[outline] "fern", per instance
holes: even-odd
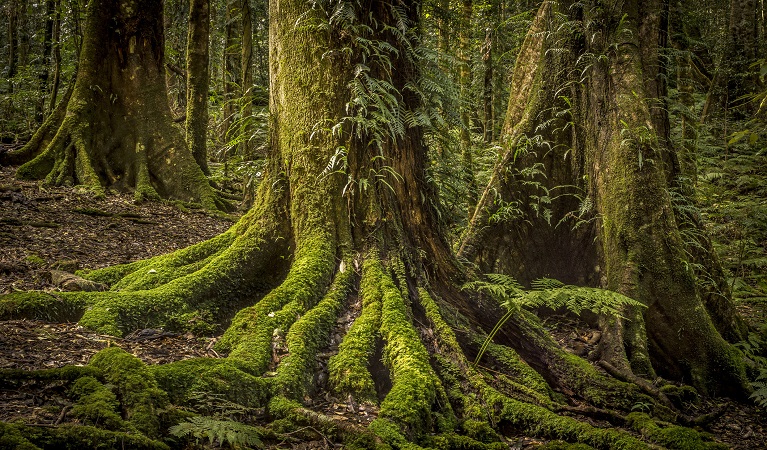
[[[208,440],[211,446],[215,444],[222,446],[226,445],[230,448],[236,449],[243,448],[263,448],[264,445],[260,438],[262,433],[259,428],[229,420],[219,420],[206,416],[195,416],[170,428],[169,431],[171,435],[181,438],[191,436],[198,440]]]
[[[565,308],[569,311],[579,315],[584,309],[599,314],[615,316],[623,318],[620,312],[623,307],[645,307],[642,303],[616,292],[604,289],[566,285],[554,279],[543,278],[532,282],[533,290],[514,300],[519,306],[534,308],[544,306],[554,309]]]
[[[584,310],[604,315],[614,316],[623,318],[620,310],[625,307],[646,307],[642,303],[616,292],[603,289],[567,285],[555,279],[545,278],[538,279],[532,282],[532,289],[527,291],[513,278],[507,275],[490,273],[485,275],[486,281],[482,280],[465,283],[463,289],[486,293],[499,302],[507,311],[490,332],[481,347],[474,362],[475,367],[486,350],[489,344],[500,329],[514,314],[522,308],[534,308],[545,306],[554,309],[564,308],[578,315]]]
[[[749,396],[754,400],[756,404],[762,407],[767,408],[767,368],[761,368],[758,376],[754,382],[750,383],[753,388],[754,388],[754,392]]]

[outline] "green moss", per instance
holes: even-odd
[[[213,238],[166,255],[162,255],[128,264],[110,267],[90,272],[86,278],[110,285],[114,290],[129,291],[148,290],[165,284],[173,280],[195,272],[209,263],[212,258],[224,250],[234,242],[236,235],[230,230]]]
[[[18,318],[24,318],[60,322],[77,321],[84,313],[86,304],[83,298],[69,293],[59,293],[54,295],[39,291],[29,291],[0,295],[0,320],[6,320]]]
[[[0,422],[0,448],[12,450],[42,450],[42,449],[28,440],[21,432],[20,427]]]
[[[55,427],[41,427],[27,426],[20,424],[8,424],[0,422],[0,447],[19,450],[79,450],[85,448],[95,450],[129,449],[134,450],[169,450],[168,446],[162,442],[150,439],[140,434],[117,431],[106,430],[90,426],[66,425]]]
[[[107,387],[102,384],[92,377],[82,377],[76,381],[70,389],[70,395],[77,401],[72,408],[71,414],[78,419],[85,425],[92,425],[102,427],[111,430],[124,430],[126,425],[118,412],[119,403],[115,394]]]
[[[548,384],[538,372],[533,369],[519,357],[519,355],[511,348],[493,343],[490,343],[487,347],[486,353],[497,361],[504,368],[503,372],[515,381],[516,389],[534,399],[539,403],[545,405],[551,404],[551,399],[554,393]]]
[[[114,386],[122,404],[127,421],[133,426],[147,436],[155,437],[160,435],[161,416],[169,405],[167,394],[159,388],[156,381],[147,367],[142,361],[117,347],[109,347],[94,355],[89,364],[102,371],[105,382]]]
[[[368,429],[374,433],[384,442],[397,449],[410,450],[419,450],[423,448],[409,441],[405,437],[401,432],[399,426],[390,420],[378,417],[368,425]]]
[[[375,349],[375,344],[381,322],[381,300],[383,295],[379,283],[382,275],[380,265],[373,258],[367,258],[363,264],[362,277],[360,287],[360,293],[362,300],[362,310],[359,316],[353,323],[339,346],[339,350],[337,354],[330,358],[328,365],[330,383],[334,390],[341,394],[351,394],[360,401],[366,401],[372,403],[376,401],[375,383],[367,367]]]
[[[671,425],[667,426],[661,426],[647,415],[643,413],[636,412],[627,415],[627,424],[635,430],[639,432],[655,443],[670,449],[688,450],[703,449],[726,449],[730,447],[723,444],[711,441],[710,436],[689,428]]]
[[[42,266],[46,265],[46,261],[43,258],[36,254],[31,254],[31,255],[26,256],[25,261],[33,265],[38,266]]]
[[[42,153],[30,161],[20,166],[17,170],[15,175],[18,180],[42,180],[53,170],[54,164],[54,160],[47,150]]]
[[[392,388],[381,404],[379,418],[389,419],[401,426],[405,436],[412,439],[431,429],[434,425],[433,420],[436,412],[441,410],[452,416],[449,403],[435,404],[438,397],[447,398],[441,383],[429,363],[429,355],[408,316],[408,310],[402,297],[390,277],[383,275],[383,269],[378,269],[382,275],[379,282],[383,293],[381,315],[381,332],[384,342],[383,360],[391,372]]]
[[[596,448],[611,449],[646,449],[647,445],[625,433],[610,429],[595,428],[588,424],[569,417],[560,416],[544,408],[508,398],[489,387],[485,388],[484,397],[489,405],[494,405],[494,409],[498,411],[496,421],[506,421],[517,430],[527,435],[544,437],[552,439],[561,439],[569,442],[584,443]]]
[[[190,398],[197,393],[205,393],[223,397],[229,401],[252,408],[265,406],[272,393],[273,378],[263,378],[259,376],[255,376],[239,368],[236,362],[225,359],[198,358],[149,367],[151,372],[162,389],[167,392],[169,398],[174,404],[196,406],[190,404]]]
[[[538,447],[538,449],[553,450],[590,450],[594,448],[590,446],[585,444],[576,443],[575,444],[557,440],[542,445]]]
[[[295,259],[285,280],[255,305],[239,311],[217,345],[219,349],[230,352],[229,357],[249,366],[253,374],[261,374],[268,367],[272,353],[271,344],[274,333],[289,329],[293,322],[319,299],[329,282],[333,270],[332,263],[334,259],[334,240],[322,232],[316,236],[306,240],[296,249]]]
[[[689,404],[699,404],[700,400],[700,396],[697,391],[693,387],[685,385],[679,386],[672,384],[665,384],[667,385],[661,386],[659,390],[669,398],[676,406],[680,407],[689,406]]]
[[[294,399],[303,399],[311,382],[316,368],[316,355],[320,347],[326,344],[331,330],[350,290],[353,278],[353,270],[338,274],[328,293],[320,302],[293,325],[287,335],[286,340],[289,354],[283,358],[277,369],[276,385],[281,394]]]
[[[509,446],[501,442],[495,442],[487,443],[478,441],[467,436],[454,433],[444,433],[425,437],[422,443],[424,447],[433,449],[444,450],[460,449],[467,450],[507,450]]]

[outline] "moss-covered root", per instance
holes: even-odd
[[[449,387],[452,398],[464,396],[464,421],[461,428],[477,436],[481,432],[489,427],[481,427],[482,423],[489,424],[526,435],[565,440],[569,442],[587,444],[597,448],[612,449],[616,448],[631,449],[645,449],[647,445],[628,434],[612,430],[599,429],[569,417],[560,416],[543,407],[513,399],[503,394],[491,386],[485,379],[483,375],[468,363],[451,327],[444,320],[437,303],[422,288],[419,297],[438,339],[443,343],[441,353],[443,362],[447,365],[453,365],[456,369],[450,370],[447,379],[453,379],[453,386]],[[477,396],[484,407],[478,411],[471,396]],[[468,389],[468,393],[462,393]]]
[[[332,277],[335,245],[334,240],[329,236],[319,232],[316,236],[302,241],[295,252],[295,259],[284,281],[256,304],[239,311],[219,342],[217,347],[223,351],[229,351],[229,359],[236,360],[239,365],[255,375],[260,375],[267,369],[272,359],[272,343],[275,335],[283,335],[299,317],[319,300],[329,285]]]
[[[274,382],[274,378],[266,378],[253,375],[240,369],[235,361],[224,359],[197,358],[148,367],[160,386],[167,393],[171,402],[176,405],[195,407],[198,411],[205,412],[213,407],[207,403],[207,396],[219,398],[250,408],[265,407],[272,396]]]
[[[132,330],[149,327],[159,327],[172,330],[189,330],[199,333],[211,333],[220,320],[240,308],[250,305],[280,280],[280,265],[287,265],[283,257],[288,243],[280,237],[280,231],[272,220],[276,216],[265,213],[252,224],[250,218],[244,219],[226,233],[204,242],[170,254],[91,274],[89,278],[114,282],[119,276],[124,277],[112,288],[120,291],[70,294],[90,304],[80,322],[84,326],[108,334],[119,336]]]
[[[116,393],[120,398],[126,421],[146,436],[155,438],[160,436],[162,432],[161,423],[162,416],[166,413],[169,403],[167,394],[159,388],[157,382],[147,367],[142,361],[118,347],[111,347],[98,352],[91,360],[89,365],[101,371],[105,382],[115,387]]]
[[[162,442],[152,439],[140,434],[106,430],[90,426],[64,425],[57,427],[47,427],[29,426],[21,424],[9,424],[0,422],[0,448],[20,450],[49,450],[86,448],[96,450],[111,450],[119,448],[128,448],[138,450],[169,450],[168,446]]]
[[[370,360],[374,353],[381,322],[381,302],[383,294],[380,284],[380,280],[383,275],[380,263],[371,258],[367,258],[363,264],[360,286],[360,294],[362,302],[362,309],[360,314],[353,323],[340,345],[338,353],[330,358],[328,365],[330,386],[344,398],[350,393],[357,401],[375,403],[377,394],[373,378],[368,368]]]
[[[367,429],[348,422],[340,422],[322,414],[305,408],[297,401],[278,395],[269,402],[269,413],[274,420],[271,425],[272,429],[277,433],[295,432],[299,428],[309,427],[321,433],[323,437],[342,444],[347,449],[364,449],[391,450],[390,446],[385,444],[373,433]]]
[[[63,293],[55,295],[40,291],[29,291],[0,295],[0,320],[19,319],[23,318],[56,322],[73,322],[79,320],[86,308],[86,302],[84,298],[70,295]]]
[[[405,436],[411,441],[429,431],[436,430],[441,432],[452,431],[455,426],[455,418],[442,384],[430,364],[428,353],[411,321],[408,305],[391,278],[380,270],[379,283],[383,294],[381,309],[381,335],[384,340],[383,357],[384,364],[389,368],[392,384],[392,388],[382,402],[379,414],[379,420],[390,420],[398,425]]]
[[[47,117],[45,121],[36,131],[30,140],[22,148],[0,156],[0,164],[7,165],[14,165],[24,163],[29,161],[35,157],[47,147],[54,137],[65,116],[67,105],[74,89],[74,83],[70,83],[63,97],[51,114]]]
[[[331,331],[351,289],[354,276],[354,271],[346,271],[337,274],[331,288],[322,300],[295,323],[291,326],[286,338],[288,353],[280,362],[277,368],[276,384],[277,390],[280,394],[292,399],[299,400],[307,394],[316,370],[316,356],[321,346],[326,345]],[[350,261],[344,267],[351,267]]]
[[[719,449],[723,450],[729,448],[727,445],[711,441],[710,436],[692,429],[668,424],[663,425],[658,423],[647,415],[643,413],[635,412],[627,416],[627,424],[654,443],[669,449],[689,450],[710,449]]]

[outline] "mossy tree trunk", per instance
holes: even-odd
[[[137,200],[160,197],[173,198],[199,203],[209,208],[220,206],[214,192],[187,147],[180,131],[173,124],[164,81],[162,2],[157,0],[147,2],[100,0],[88,4],[83,44],[74,89],[66,105],[65,115],[54,112],[25,147],[9,156],[16,160],[29,160],[17,170],[17,177],[28,179],[42,179],[51,184],[80,184],[100,195],[108,189],[132,190]]]
[[[662,2],[590,2],[572,7],[566,1],[556,6],[543,4],[520,54],[514,73],[504,135],[507,152],[482,197],[458,256],[478,261],[483,271],[504,271],[526,282],[539,277],[554,277],[570,283],[606,288],[636,299],[648,306],[645,311],[626,311],[627,320],[602,320],[601,360],[622,373],[651,378],[657,373],[670,379],[684,380],[709,393],[742,394],[744,380],[741,356],[721,335],[738,341],[745,328],[726,297],[703,303],[692,266],[696,261],[716,266],[708,251],[697,259],[690,255],[692,244],[683,241],[679,226],[684,217],[676,214],[669,191],[680,172],[675,148],[670,148],[668,118],[662,101],[665,95],[659,52],[666,40],[667,12]],[[583,32],[567,28],[576,23],[589,25]]]
[[[208,111],[208,97],[210,78],[209,74],[210,6],[209,0],[190,0],[189,23],[187,45],[187,101],[186,124],[186,139],[190,150],[195,160],[205,174],[210,174],[207,159],[207,133],[209,116]]]
[[[484,362],[498,369],[492,371],[470,364],[489,330],[505,312],[500,305],[459,290],[466,277],[443,235],[435,208],[435,187],[426,182],[427,156],[421,128],[404,121],[421,107],[417,88],[420,4],[412,2],[337,2],[325,10],[301,0],[278,0],[270,3],[270,50],[271,166],[259,189],[253,209],[225,234],[178,252],[90,273],[88,278],[112,285],[109,293],[11,294],[0,299],[2,314],[57,310],[72,317],[82,313],[80,324],[116,336],[143,327],[205,330],[234,316],[217,345],[227,358],[190,360],[144,369],[174,404],[196,407],[190,394],[204,392],[253,408],[266,408],[273,432],[319,430],[323,436],[352,447],[380,448],[421,446],[447,448],[506,448],[502,434],[515,433],[585,443],[598,448],[648,448],[648,444],[623,432],[593,427],[560,411],[584,417],[594,413],[626,425],[631,407],[638,401],[654,405],[655,412],[673,421],[675,413],[639,392],[638,387],[603,376],[587,362],[563,351],[529,313],[517,313],[489,347]],[[366,427],[356,426],[312,410],[308,400],[321,389],[352,402],[366,402],[378,417]],[[326,371],[317,363],[334,332],[344,334],[337,351],[327,360]],[[339,317],[348,313],[356,317],[348,331],[335,329]],[[588,406],[568,406],[554,390],[569,394]],[[114,348],[95,360],[131,359]],[[642,415],[640,431],[651,430],[652,421]],[[108,372],[103,381],[117,385]],[[152,407],[165,398],[157,395]]]

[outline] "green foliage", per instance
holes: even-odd
[[[110,388],[97,381],[95,378],[87,376],[78,379],[70,389],[70,396],[74,397],[77,401],[72,408],[72,415],[80,419],[82,423],[96,426],[100,426],[112,430],[117,430],[124,429],[126,425],[118,412],[119,403],[117,398]]]
[[[253,448],[263,448],[264,444],[261,440],[262,434],[262,430],[256,427],[230,420],[220,420],[207,416],[195,416],[170,428],[169,431],[171,435],[181,438],[190,436],[195,438],[198,442],[201,440],[207,440],[211,446],[223,447],[232,449]]]
[[[749,396],[756,404],[767,409],[767,355],[767,338],[767,324],[763,324],[760,333],[755,332],[751,332],[746,340],[734,344],[754,363],[753,380],[750,384],[755,391]]]
[[[621,309],[627,306],[636,307],[645,307],[642,303],[625,296],[616,292],[603,289],[566,285],[555,279],[543,278],[532,281],[532,290],[526,290],[512,277],[501,274],[484,274],[488,281],[476,281],[465,284],[462,288],[486,293],[500,302],[502,306],[510,310],[517,310],[522,307],[532,309],[540,307],[547,307],[553,309],[562,308],[579,315],[584,309],[595,313],[621,317]]]
[[[522,308],[531,308],[546,307],[556,309],[564,308],[571,312],[578,314],[585,310],[605,315],[621,317],[621,310],[625,307],[646,307],[641,303],[619,293],[603,289],[566,285],[554,279],[544,278],[533,281],[531,290],[527,291],[512,277],[502,274],[492,274],[484,274],[488,281],[480,280],[467,283],[462,288],[485,293],[489,295],[501,304],[507,311],[495,325],[482,345],[474,362],[475,366],[486,351],[488,346],[501,327],[517,312]]]

